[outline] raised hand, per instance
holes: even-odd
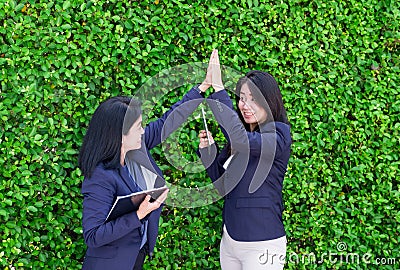
[[[220,63],[219,59],[218,50],[214,49],[211,57],[209,66],[211,66],[211,76],[212,86],[216,92],[223,90],[224,88],[221,75]]]
[[[224,88],[221,75],[220,63],[219,59],[218,50],[214,49],[211,55],[209,63],[207,70],[206,78],[205,79],[199,87],[199,89],[203,92],[204,92],[211,86],[213,87],[216,92],[223,90]]]
[[[213,52],[211,55],[209,63],[207,70],[206,77],[204,81],[199,85],[199,89],[203,92],[205,92],[212,84],[212,70],[211,63],[214,51]]]

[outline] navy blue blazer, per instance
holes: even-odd
[[[135,212],[129,213],[109,222],[104,222],[117,196],[127,195],[138,190],[137,186],[130,176],[128,168],[132,165],[133,160],[148,169],[156,175],[155,187],[163,186],[165,182],[161,171],[148,151],[157,145],[182,124],[204,99],[200,94],[197,88],[192,88],[180,101],[175,104],[161,117],[157,120],[148,124],[145,129],[144,139],[140,149],[128,152],[126,158],[126,167],[120,167],[116,169],[105,169],[102,163],[98,165],[90,178],[85,178],[82,185],[83,203],[83,216],[82,221],[84,238],[87,248],[83,265],[83,269],[107,270],[111,269],[132,270],[138,254],[142,238],[140,230],[142,224]],[[148,225],[147,236],[149,247],[150,257],[154,249],[158,232],[158,225],[162,207],[147,215]]]
[[[237,241],[261,241],[274,239],[284,236],[285,232],[282,220],[283,205],[282,200],[282,189],[283,181],[290,155],[290,148],[291,142],[290,127],[286,124],[279,122],[273,122],[262,124],[259,131],[247,132],[237,114],[233,109],[233,105],[226,91],[221,91],[210,96],[207,101],[228,141],[227,145],[220,151],[214,143],[210,152],[205,148],[199,150],[200,156],[209,176],[220,193],[224,198],[223,221],[230,236]],[[225,171],[223,165],[233,153],[233,158]]]

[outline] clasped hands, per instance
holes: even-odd
[[[224,88],[222,81],[221,74],[220,63],[219,59],[218,50],[214,49],[211,55],[207,71],[205,80],[199,85],[199,89],[203,92],[205,92],[208,88],[212,86],[216,92],[223,90]]]

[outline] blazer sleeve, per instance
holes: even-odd
[[[85,179],[82,186],[83,202],[83,216],[82,220],[84,239],[88,247],[99,247],[110,243],[124,236],[133,230],[138,228],[142,225],[136,213],[137,212],[129,213],[113,220],[105,223],[106,218],[116,196],[117,184],[116,176],[105,170],[96,169],[91,178]]]
[[[252,155],[257,161],[256,170],[253,178],[258,181],[252,181],[249,190],[253,192],[258,189],[263,182],[266,175],[268,175],[277,157],[287,154],[290,150],[290,144],[291,140],[290,135],[290,129],[288,125],[274,122],[266,123],[260,125],[260,132],[248,132],[243,125],[236,111],[235,112],[229,104],[222,103],[217,99],[206,99],[217,121],[225,130],[234,151],[239,153],[240,155],[241,164],[236,163],[236,165],[242,165],[244,161],[249,161]],[[238,167],[232,168],[236,175]]]
[[[230,156],[229,149],[229,145],[227,145],[220,151],[215,143],[211,145],[211,151],[208,151],[207,147],[198,149],[197,153],[206,169],[207,174],[211,179],[214,182],[222,176],[225,171],[223,166],[226,161]]]
[[[219,122],[219,126],[221,130],[228,142],[228,143],[221,151],[215,143],[210,146],[210,152],[208,148],[204,148],[198,149],[197,153],[206,169],[207,173],[214,183],[225,171],[223,167],[225,161],[229,158],[230,154],[230,139],[228,134],[222,125]],[[215,92],[206,99],[208,104],[212,103],[216,107],[218,111],[223,112],[224,109],[229,109],[233,111],[233,104],[226,90]]]
[[[151,122],[146,126],[145,131],[145,143],[147,148],[151,149],[158,145],[165,139],[174,131],[182,125],[190,115],[198,106],[204,99],[202,95],[199,92],[197,86],[195,86],[179,101],[170,107],[170,109],[159,118],[155,121]]]
[[[277,132],[273,124],[268,126],[265,130],[261,130],[261,132],[248,132],[243,125],[237,113],[233,108],[233,104],[225,90],[216,93],[214,94],[221,93],[218,95],[212,95],[206,100],[211,109],[217,121],[222,128],[222,131],[227,139],[231,144],[235,151],[249,153],[250,155],[259,156],[265,151],[275,151],[277,142],[280,143],[284,143],[285,139],[281,133]]]
[[[217,102],[215,103],[219,111],[221,112],[225,109],[221,106],[223,106],[227,109],[228,108],[234,111],[233,103],[232,102],[226,90],[224,88],[224,90],[216,92],[210,95],[207,99],[207,103],[210,104],[210,102]],[[230,143],[230,139],[228,134],[224,128],[220,123],[219,126],[227,141]]]

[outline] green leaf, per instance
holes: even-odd
[[[28,206],[28,208],[27,208],[29,212],[35,212],[33,213],[38,212],[38,209],[36,207],[32,206]]]
[[[66,1],[64,1],[63,6],[63,10],[67,10],[71,5],[71,2],[68,0]]]
[[[5,216],[6,218],[7,214],[7,211],[4,209],[0,209],[0,214],[1,216]]]

